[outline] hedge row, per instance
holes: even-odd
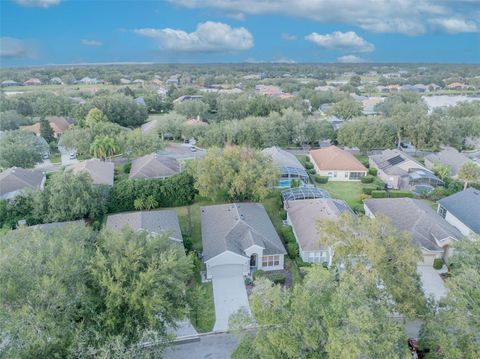
[[[372,176],[377,176],[377,169],[375,168],[369,168],[368,170],[368,174]]]
[[[374,181],[375,177],[370,175],[365,176],[361,177],[361,183],[372,183]]]
[[[330,177],[326,176],[314,175],[313,178],[316,183],[322,184],[326,184],[328,182],[329,178]]]
[[[371,193],[372,198],[404,198],[406,197],[411,198],[413,197],[413,193],[405,191],[388,191],[388,192],[384,190],[372,190]]]

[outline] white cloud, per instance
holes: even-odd
[[[342,63],[363,63],[367,61],[364,59],[354,55],[346,55],[337,58],[337,62]]]
[[[38,7],[47,8],[51,6],[57,5],[63,0],[15,0],[15,1],[18,5],[30,7]]]
[[[223,23],[207,21],[199,24],[194,32],[188,33],[182,30],[167,28],[162,29],[146,28],[133,30],[136,34],[156,40],[161,48],[166,50],[182,52],[222,52],[246,50],[253,47],[253,37],[251,33],[243,27],[235,28]]]
[[[447,32],[452,33],[458,33],[475,32],[479,31],[479,26],[472,21],[467,21],[463,19],[457,18],[438,18],[430,20],[430,23],[439,28]]]
[[[461,0],[341,0],[287,0],[168,0],[178,5],[190,8],[210,8],[217,9],[225,13],[238,12],[250,15],[273,14],[279,14],[309,19],[325,23],[342,23],[357,26],[368,31],[386,33],[400,33],[408,35],[420,35],[437,26],[429,21],[438,17],[446,18],[462,19],[467,24],[475,20],[474,10],[478,7],[478,0],[473,1]],[[458,30],[470,31],[473,27],[469,26],[464,27],[456,26]],[[448,27],[441,28],[450,31]]]
[[[281,36],[282,39],[286,41],[293,41],[297,39],[298,38],[294,35],[287,33],[282,33]]]
[[[83,39],[79,42],[83,45],[87,46],[91,46],[98,47],[103,45],[104,44],[100,41],[91,39]]]
[[[306,36],[305,35],[305,39],[314,43],[318,46],[327,49],[336,49],[357,52],[371,52],[375,49],[374,45],[368,42],[359,36],[354,32],[350,31],[345,33],[338,31],[332,33],[323,35],[318,33],[314,32]]]
[[[0,58],[31,58],[35,56],[35,46],[32,44],[22,40],[14,38],[8,37],[0,37]]]

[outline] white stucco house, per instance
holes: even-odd
[[[463,235],[468,236],[474,233],[480,234],[480,190],[469,188],[465,190],[444,198],[438,201],[438,205],[437,212],[449,223],[458,229]]]
[[[325,176],[329,177],[329,181],[360,181],[361,177],[367,175],[367,168],[350,153],[333,145],[328,147],[309,151],[309,156],[316,172],[321,176]]]
[[[207,273],[207,280],[216,275],[224,275],[231,272],[232,276],[239,275],[246,276],[259,269],[267,271],[284,269],[284,257],[286,251],[263,205],[256,203],[235,203],[229,204],[201,207],[201,220],[203,251],[203,260],[206,265]]]
[[[287,213],[287,222],[291,227],[299,247],[300,256],[304,262],[310,263],[323,264],[330,266],[332,262],[333,252],[331,248],[322,242],[322,235],[317,228],[318,221],[322,220],[337,221],[341,213],[353,213],[346,203],[342,200],[327,198],[316,198],[312,199],[294,200],[288,202]]]

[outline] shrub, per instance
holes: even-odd
[[[305,168],[308,170],[315,168],[314,167],[312,163],[308,161],[309,162],[305,162]]]
[[[386,198],[387,196],[387,192],[383,190],[375,190],[371,192],[372,199],[373,198]]]
[[[354,205],[353,204],[352,209],[355,213],[360,214],[360,213],[363,214],[365,213],[364,206],[362,204],[358,203]]]
[[[292,230],[291,227],[282,227],[281,230],[281,235],[285,243],[296,243],[296,240]]]
[[[311,265],[311,263],[305,262],[304,263],[303,259],[299,256],[294,259],[296,260],[294,260],[298,267],[310,267]]]
[[[305,161],[306,163],[310,163],[310,157],[309,156],[305,156]]]
[[[433,263],[433,267],[434,269],[439,270],[443,267],[444,261],[443,263],[443,259],[439,258],[435,258]]]
[[[392,198],[402,198],[406,197],[411,198],[413,197],[413,193],[412,192],[404,191],[392,191],[390,192],[389,193],[389,197]]]
[[[274,283],[277,284],[281,284],[281,285],[285,284],[286,278],[285,274],[280,272],[273,272],[275,273],[270,273],[266,276]]]
[[[253,279],[255,280],[259,278],[265,277],[265,271],[260,269],[258,270],[256,270],[253,274]]]
[[[368,170],[368,174],[372,176],[377,176],[377,169],[375,168],[369,168]]]
[[[329,177],[327,176],[314,175],[313,177],[315,181],[316,182],[320,184],[324,184],[328,183],[328,181]]]
[[[308,169],[307,172],[311,175],[315,175],[316,173],[316,172],[314,168],[310,168],[312,169]]]
[[[362,188],[362,193],[369,195],[371,195],[372,191],[374,191],[378,189],[378,187],[376,186],[366,186]]]
[[[279,213],[282,220],[286,220],[287,218],[287,211],[286,213],[285,208],[284,210],[283,208],[279,210]]]
[[[361,199],[359,200],[363,202],[364,200],[369,198],[370,196],[366,194],[362,193],[363,194],[360,194],[359,198]]]
[[[372,183],[374,181],[375,177],[370,175],[365,176],[361,177],[361,182],[364,183]]]
[[[131,163],[127,163],[123,165],[122,172],[126,174],[129,174],[131,169],[132,165]]]
[[[290,258],[293,259],[299,255],[299,248],[297,243],[295,242],[288,242],[287,245],[287,251]]]

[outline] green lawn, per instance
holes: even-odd
[[[333,181],[325,184],[317,184],[317,187],[324,189],[329,192],[332,197],[344,200],[351,207],[362,204],[360,197],[362,193],[362,189],[365,185],[360,182],[348,182],[350,181],[343,182],[337,181]]]
[[[57,164],[61,164],[61,156],[59,152],[55,152],[50,154],[49,158],[51,162],[52,163]]]
[[[187,293],[191,304],[189,316],[191,322],[198,332],[208,332],[212,331],[215,321],[215,313],[212,282],[208,283],[196,283],[188,289]]]

